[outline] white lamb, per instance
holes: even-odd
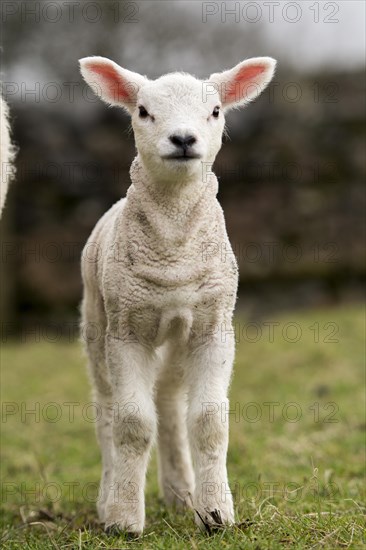
[[[8,106],[0,95],[0,122],[1,126],[0,131],[1,136],[0,159],[0,217],[4,206],[9,182],[14,175],[15,170],[13,164],[15,153],[15,149],[11,141],[8,117]]]
[[[83,252],[82,270],[84,285],[82,321],[95,397],[102,413],[98,421],[97,435],[102,455],[103,468],[98,511],[105,528],[140,534],[144,526],[144,486],[149,453],[156,436],[158,441],[159,478],[162,494],[168,503],[191,503],[198,525],[205,528],[234,522],[233,502],[228,483],[226,464],[228,424],[220,413],[228,404],[227,395],[234,356],[234,341],[231,322],[237,293],[238,271],[226,231],[223,212],[216,198],[218,183],[211,167],[220,148],[225,123],[224,111],[244,105],[259,95],[274,75],[275,60],[266,57],[249,59],[222,73],[213,74],[207,81],[201,81],[188,74],[172,73],[151,81],[102,57],[88,57],[80,61],[83,78],[106,103],[123,107],[131,114],[137,150],[130,172],[132,183],[125,198],[116,203],[98,222]]]

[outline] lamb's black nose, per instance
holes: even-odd
[[[197,141],[195,137],[191,135],[185,136],[184,137],[179,135],[173,135],[169,138],[172,143],[178,147],[183,148],[181,149],[186,150],[190,147],[193,146],[196,142]]]

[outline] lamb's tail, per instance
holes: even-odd
[[[0,148],[0,217],[2,212],[6,196],[9,183],[15,174],[14,161],[16,150],[11,140],[9,120],[9,111],[6,103],[1,96],[0,99],[0,122],[1,126],[0,141],[1,139]]]

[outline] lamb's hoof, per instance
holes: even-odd
[[[141,535],[142,531],[134,531],[126,529],[124,529],[117,524],[110,524],[112,525],[107,525],[105,526],[105,530],[106,534],[115,537],[123,535],[125,538],[129,539],[133,539],[137,538]]]
[[[198,510],[195,510],[196,522],[202,531],[210,535],[223,530],[225,528],[231,525],[234,525],[234,520],[230,518],[226,519],[223,519],[220,510],[215,509],[211,511],[207,510],[206,509],[202,515]]]

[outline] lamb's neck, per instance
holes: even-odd
[[[150,178],[137,156],[132,165],[130,173],[132,184],[127,195],[128,207],[127,211],[133,225],[138,224],[144,232],[148,227],[148,235],[149,241],[153,240],[167,246],[184,247],[188,241],[193,240],[203,226],[208,227],[214,223],[217,216],[218,203],[216,197],[218,186],[217,180],[213,173],[208,174],[206,182],[200,181],[194,181],[182,184],[178,187],[175,181],[171,183],[170,187],[165,184],[159,185]]]
[[[131,166],[130,173],[131,181],[136,192],[143,201],[146,201],[153,205],[154,209],[174,223],[174,220],[181,225],[185,220],[188,221],[194,211],[201,202],[204,202],[207,211],[216,201],[216,197],[218,190],[218,185],[216,177],[213,173],[208,173],[204,181],[198,178],[183,182],[171,181],[156,181],[152,179],[137,155]]]

